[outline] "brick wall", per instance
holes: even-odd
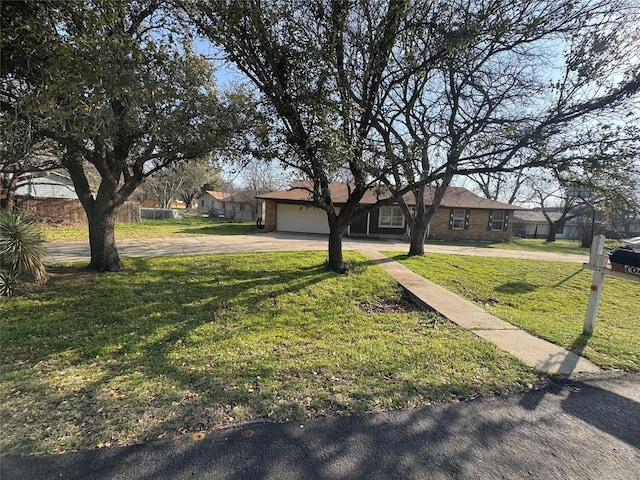
[[[264,215],[264,231],[276,231],[276,201],[274,200],[266,199],[264,205],[265,210]]]
[[[490,214],[491,210],[479,210],[471,209],[469,217],[469,227],[465,230],[457,230],[449,229],[450,211],[448,208],[440,208],[431,220],[430,231],[430,238],[444,240],[464,239],[475,240],[506,241],[512,236],[511,229],[509,225],[506,230],[500,231],[491,231],[487,229]],[[512,212],[507,212],[509,219],[507,226],[510,223]]]

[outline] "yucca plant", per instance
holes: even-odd
[[[0,271],[0,296],[13,296],[16,292],[19,287],[20,281],[18,274],[8,272]]]
[[[14,212],[2,210],[0,214],[0,273],[0,294],[7,296],[15,293],[16,288],[20,282],[27,282],[44,283],[47,278],[44,262],[44,241],[37,226],[33,215],[25,212]]]

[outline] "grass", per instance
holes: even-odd
[[[598,316],[593,337],[582,336],[582,330],[593,272],[571,263],[500,258],[442,255],[428,255],[410,258],[390,252],[388,254],[422,276],[480,305],[493,314],[538,336],[579,353],[604,368],[617,368],[635,371],[640,371],[640,283],[612,277],[606,278]]]
[[[543,239],[532,239],[512,238],[508,243],[495,243],[489,244],[489,248],[494,248],[516,250],[522,250],[542,252],[569,254],[585,255],[589,255],[589,248],[585,248],[581,247],[581,242],[577,240],[559,239],[554,242],[548,242]],[[605,250],[611,250],[619,245],[619,241],[614,239],[606,239],[605,244]]]
[[[138,223],[116,224],[115,229],[116,240],[139,238],[152,238],[181,235],[236,235],[249,234],[254,226],[254,222],[240,222],[195,216],[186,216],[181,219],[163,219],[153,220],[143,219]],[[47,242],[70,241],[88,241],[88,230],[86,226],[68,227],[59,227],[41,226],[43,237]]]
[[[50,283],[0,305],[0,340],[4,348],[0,367],[1,445],[2,453],[44,453],[125,444],[195,432],[255,418],[283,420],[380,411],[525,389],[538,379],[537,373],[513,357],[438,316],[413,307],[393,280],[357,253],[346,252],[352,273],[341,276],[324,270],[325,253],[318,252],[281,253],[124,259],[126,270],[116,274],[91,274],[75,266],[60,266],[52,270]]]
[[[554,242],[548,242],[543,239],[527,239],[512,237],[509,242],[493,242],[471,241],[427,241],[426,244],[440,245],[444,244],[448,245],[465,246],[470,246],[478,248],[502,249],[513,250],[530,251],[554,253],[584,255],[589,255],[589,249],[581,247],[581,242],[577,240],[559,239]],[[614,239],[606,239],[605,244],[605,250],[611,250],[619,245],[619,241]]]

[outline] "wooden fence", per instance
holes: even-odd
[[[87,226],[87,221],[85,212],[79,200],[72,199],[35,198],[29,197],[16,197],[16,205],[19,209],[31,212],[37,216],[39,221],[50,225],[69,226]],[[140,220],[140,204],[137,202],[125,202],[118,210],[116,216],[116,223],[138,223]]]

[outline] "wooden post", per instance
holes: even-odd
[[[597,235],[593,237],[590,254],[589,265],[594,271],[591,288],[583,330],[583,335],[592,335],[597,315],[603,288],[607,258],[603,253],[605,235]]]

